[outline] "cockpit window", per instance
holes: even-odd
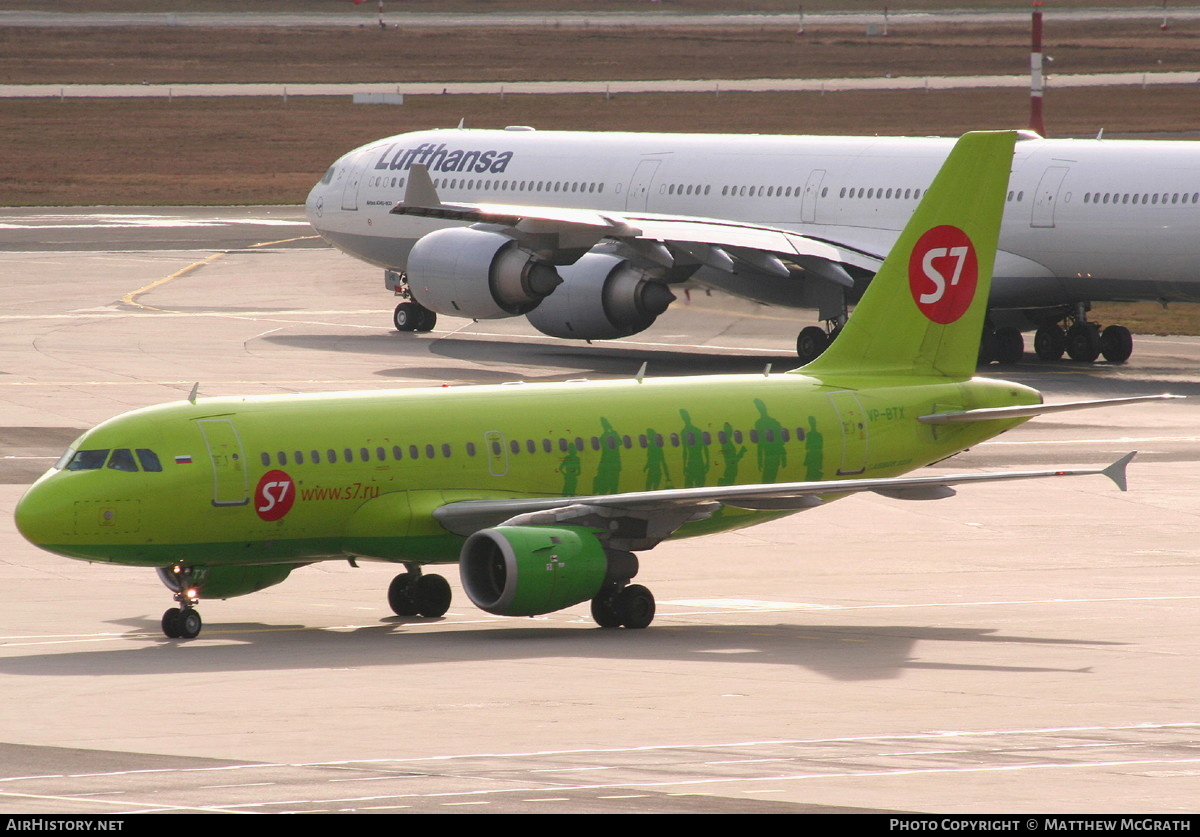
[[[121,471],[134,472],[138,470],[132,451],[128,449],[115,449],[108,462],[108,468]]]
[[[84,470],[94,470],[102,468],[109,454],[109,449],[97,449],[93,450],[78,450],[66,465],[66,469],[75,471]]]
[[[143,471],[150,472],[162,472],[162,467],[159,458],[152,450],[146,449],[137,449],[137,456]]]
[[[328,185],[332,181],[334,174],[336,170],[336,166],[331,166],[327,171],[321,181],[322,185]]]

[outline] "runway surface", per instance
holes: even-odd
[[[651,376],[789,369],[797,324],[793,314],[694,295],[640,336],[604,345],[546,339],[519,321],[476,323],[444,317],[431,335],[395,334],[380,272],[321,246],[294,207],[227,210],[0,210],[0,547],[0,672],[6,688],[0,728],[0,802],[10,813],[126,813],[146,811],[745,812],[868,811],[1059,813],[1193,812],[1199,776],[1200,567],[1196,558],[1200,338],[1140,338],[1128,365],[1026,364],[984,372],[1040,387],[1051,401],[1172,391],[1192,398],[1042,418],[937,467],[954,471],[1105,464],[1136,448],[1128,494],[1099,478],[973,487],[946,501],[910,503],[868,494],[741,532],[664,545],[644,555],[639,580],[656,592],[660,615],[646,632],[598,630],[583,606],[520,622],[474,611],[460,591],[442,620],[391,617],[383,599],[392,568],[331,563],[298,570],[285,584],[243,598],[204,603],[205,633],[191,643],[164,640],[157,624],[171,597],[150,571],[82,564],[43,553],[21,540],[10,519],[19,494],[82,430],[123,410],[184,397],[198,380],[201,396],[633,375],[645,360]]]

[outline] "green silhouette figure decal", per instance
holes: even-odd
[[[600,438],[600,458],[592,489],[594,494],[611,494],[618,493],[621,467],[620,453],[621,445],[621,439],[608,420],[601,417],[602,432]]]
[[[578,493],[577,489],[581,468],[581,461],[574,443],[570,443],[559,467],[559,471],[564,477],[562,492],[563,496],[574,496]]]
[[[823,473],[823,435],[817,429],[815,417],[809,416],[809,430],[806,435],[806,445],[804,461],[805,470],[805,480],[810,481],[821,481]]]
[[[762,483],[771,483],[775,481],[779,470],[787,465],[787,452],[783,441],[782,424],[768,415],[766,406],[761,399],[754,399],[754,403],[760,414],[760,418],[755,423],[757,450],[757,463],[761,473]]]
[[[705,486],[710,463],[708,447],[704,444],[702,431],[691,422],[689,413],[685,410],[679,410],[684,425],[680,433],[683,450],[683,475],[685,488]]]
[[[726,422],[724,426],[723,435],[724,440],[720,448],[720,452],[724,465],[724,470],[717,485],[732,485],[736,483],[740,462],[747,452],[747,448],[743,445],[739,450],[736,446],[734,440],[734,430],[730,423]]]
[[[665,479],[667,487],[671,487],[671,479],[663,448],[658,435],[653,428],[647,428],[646,433],[647,438],[646,457],[646,462],[643,469],[646,475],[645,490],[649,491],[659,489]]]

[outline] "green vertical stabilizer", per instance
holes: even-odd
[[[976,367],[1015,141],[1016,132],[977,132],[964,135],[957,143],[837,339],[824,354],[798,371],[818,378],[886,375],[970,378]]]

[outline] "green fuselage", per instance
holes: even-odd
[[[1016,419],[933,426],[916,421],[933,412],[1040,403],[1037,392],[1004,381],[892,378],[828,381],[792,374],[510,385],[199,400],[161,405],[121,415],[90,430],[24,497],[16,510],[19,528],[34,544],[72,558],[144,566],[302,563],[350,556],[419,563],[455,562],[463,539],[447,531],[432,517],[435,509],[456,501],[527,497],[599,495],[670,488],[895,476],[942,459],[1023,422]],[[679,529],[678,537],[746,526],[788,513],[724,508],[711,518]]]

